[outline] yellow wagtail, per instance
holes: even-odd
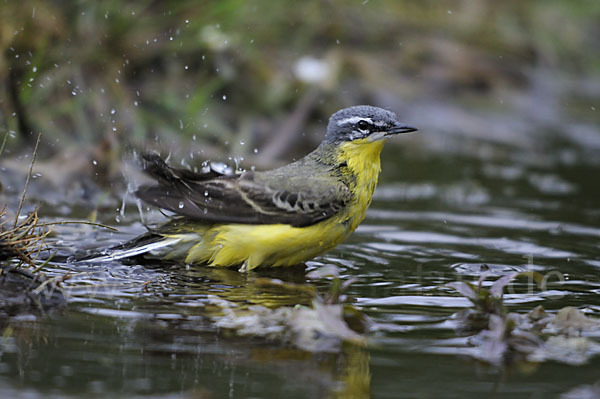
[[[213,266],[241,266],[239,271],[248,271],[260,266],[287,266],[299,264],[331,249],[347,238],[357,227],[364,218],[376,186],[380,169],[380,153],[387,137],[418,130],[400,123],[394,113],[374,106],[355,106],[338,111],[331,116],[324,141],[312,152],[303,158],[288,165],[272,170],[259,172],[249,171],[232,175],[215,172],[196,173],[189,170],[169,167],[157,154],[143,155],[144,170],[157,181],[155,185],[141,186],[135,194],[147,203],[175,213],[172,220],[123,246],[108,257],[117,259],[144,254],[165,259],[182,260],[188,263],[201,263]]]

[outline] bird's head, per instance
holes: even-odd
[[[366,139],[370,142],[383,139],[392,135],[416,131],[417,129],[399,122],[395,113],[376,107],[364,105],[360,105],[343,109],[333,114],[330,118],[325,139],[326,141],[335,143],[346,142],[362,139]]]

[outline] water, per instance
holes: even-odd
[[[504,302],[508,311],[524,315],[540,304],[551,314],[567,306],[575,306],[590,317],[600,319],[600,262],[599,251],[600,227],[599,188],[596,181],[600,168],[594,159],[577,154],[566,160],[561,148],[529,156],[526,149],[487,154],[423,149],[410,144],[405,147],[387,147],[383,155],[383,175],[367,218],[351,238],[326,255],[307,263],[307,268],[258,271],[243,275],[234,270],[178,265],[143,265],[114,263],[82,265],[55,261],[45,269],[49,276],[70,276],[63,282],[68,305],[47,314],[17,315],[1,321],[4,334],[0,341],[0,394],[6,397],[150,396],[161,397],[365,397],[369,392],[373,397],[478,398],[485,394],[500,398],[593,397],[597,393],[600,337],[597,330],[588,331],[585,349],[570,348],[546,361],[490,363],[475,334],[460,333],[459,314],[472,304],[445,284],[456,281],[476,281],[484,269],[490,269],[485,285],[514,271],[536,271],[547,278],[547,287],[542,291],[519,279],[508,287]],[[320,340],[321,350],[303,350],[285,327],[297,304],[310,306],[315,290],[324,297],[334,281],[331,277],[306,277],[326,265],[335,265],[342,281],[356,280],[344,293],[346,301],[371,320],[365,343]],[[57,226],[60,254],[68,255],[88,247],[108,247],[144,231],[133,203],[121,218],[119,234],[89,226]],[[99,214],[100,220],[111,225],[115,216],[112,210]],[[44,218],[52,221],[54,204],[39,209]],[[581,356],[574,360],[568,357],[576,352]]]

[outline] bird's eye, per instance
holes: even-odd
[[[367,121],[363,120],[360,120],[357,125],[360,130],[365,131],[369,130],[370,126],[370,125]]]

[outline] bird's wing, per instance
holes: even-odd
[[[144,155],[145,169],[159,184],[148,186],[142,186],[136,191],[136,195],[145,202],[173,212],[179,215],[210,223],[277,224],[289,224],[296,227],[308,226],[328,218],[340,211],[350,200],[351,194],[346,185],[329,175],[316,173],[311,175],[255,173],[250,172],[239,175],[226,175],[213,171],[206,173],[195,173],[188,170],[169,167],[157,154]]]

